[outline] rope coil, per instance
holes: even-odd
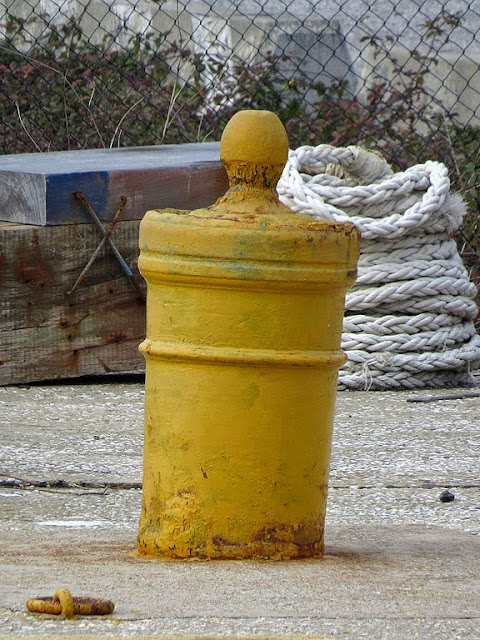
[[[431,161],[413,166],[403,172],[394,173],[382,156],[357,147],[337,148],[326,145],[306,146],[290,151],[288,161],[278,186],[281,201],[295,211],[320,219],[354,222],[363,234],[357,283],[346,296],[342,346],[349,361],[339,372],[339,389],[401,389],[474,384],[470,369],[480,364],[480,338],[476,333],[473,321],[478,311],[476,303],[477,289],[470,280],[451,234],[459,228],[465,214],[465,206],[460,197],[451,194],[447,167],[443,163]]]

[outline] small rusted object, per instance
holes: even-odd
[[[77,190],[74,195],[77,199],[81,201],[95,224],[104,237],[111,249],[133,287],[142,300],[146,300],[146,295],[144,291],[137,282],[133,273],[122,256],[110,236],[107,236],[108,230],[106,231],[102,223],[96,214],[91,205],[83,193]],[[120,206],[123,208],[122,203]]]
[[[126,196],[121,196],[120,204],[112,221],[105,233],[100,243],[97,247],[73,286],[70,291],[67,292],[68,295],[72,294],[78,287],[82,281],[98,255],[105,244],[109,239],[115,227],[121,213],[126,204],[127,200]]]
[[[57,590],[52,598],[48,596],[44,596],[33,599],[29,599],[26,604],[27,608],[30,612],[43,613],[54,615],[62,615],[63,617],[71,619],[74,615],[107,615],[112,613],[114,609],[114,604],[111,600],[97,598],[85,597],[73,597],[68,589],[63,588]]]

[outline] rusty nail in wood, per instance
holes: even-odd
[[[146,296],[144,291],[137,282],[133,273],[118,250],[112,239],[109,237],[104,239],[109,245],[127,277],[141,299],[145,300]],[[82,202],[94,222],[104,237],[106,236],[105,228],[93,209],[89,202],[82,192],[76,191],[74,194],[76,198]]]
[[[119,217],[124,208],[127,201],[127,197],[122,196],[119,206],[112,221],[100,243],[97,247],[73,286],[67,293],[68,296],[77,289],[103,247],[108,240],[115,227]]]

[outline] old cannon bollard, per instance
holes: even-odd
[[[289,141],[279,118],[269,111],[245,111],[237,113],[226,126],[221,143],[221,159],[229,175],[230,190],[211,207],[194,211],[164,210],[148,211],[141,224],[139,267],[147,282],[147,337],[140,347],[146,359],[145,424],[143,499],[137,547],[141,555],[169,558],[250,559],[284,559],[321,556],[324,551],[324,525],[337,373],[345,358],[340,348],[345,293],[354,282],[359,251],[359,233],[353,224],[322,221],[292,211],[279,202],[275,188],[287,158]]]

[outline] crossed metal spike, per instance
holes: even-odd
[[[133,273],[110,237],[121,214],[127,202],[127,198],[121,195],[120,204],[110,225],[105,229],[89,202],[82,192],[76,191],[74,195],[85,207],[97,227],[103,235],[102,239],[71,289],[66,293],[69,295],[75,291],[82,281],[98,255],[106,243],[108,243],[118,261],[130,282],[142,300],[146,299],[145,293],[138,283]]]

